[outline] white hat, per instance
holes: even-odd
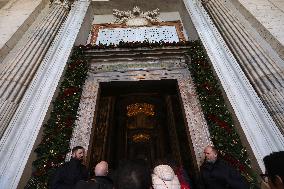
[[[152,176],[153,188],[156,189],[180,189],[180,184],[178,179],[173,170],[170,166],[166,165],[159,165],[154,168]]]

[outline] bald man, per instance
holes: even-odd
[[[107,176],[108,172],[108,163],[106,161],[102,161],[100,162],[96,165],[94,170],[95,176]]]
[[[201,167],[201,176],[205,189],[248,189],[249,187],[247,183],[237,170],[227,164],[222,160],[218,157],[218,152],[215,147],[211,146],[207,146],[204,150],[205,158],[205,160]]]
[[[96,165],[94,169],[95,177],[91,179],[88,181],[79,181],[75,188],[76,189],[113,189],[113,181],[107,176],[108,174],[108,163],[105,161],[101,161]]]

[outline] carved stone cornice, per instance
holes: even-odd
[[[142,70],[146,70],[150,69],[153,70],[166,69],[171,70],[182,69],[187,68],[187,65],[183,62],[180,60],[176,60],[174,63],[170,60],[165,60],[162,62],[159,61],[155,62],[145,63],[145,61],[141,61],[140,65],[139,62],[133,63],[119,63],[119,62],[116,64],[111,63],[109,64],[105,63],[91,64],[90,68],[90,72],[94,73],[107,72],[113,72],[114,70],[117,72],[123,72],[131,70],[134,71]]]

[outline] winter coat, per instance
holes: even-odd
[[[69,162],[67,162],[57,169],[55,173],[51,182],[51,189],[73,189],[78,181],[81,180],[87,180],[88,178],[88,171],[86,167],[83,164],[82,165],[80,160],[72,158]]]
[[[173,170],[170,166],[166,165],[158,165],[160,166],[156,166],[153,171],[152,178],[153,188],[156,189],[180,189],[180,184],[178,179]]]
[[[223,161],[219,159],[217,159],[215,163],[204,162],[201,167],[201,177],[205,187],[205,189],[248,189],[249,187],[246,181],[242,177],[239,172],[227,164]]]
[[[96,176],[95,178],[88,181],[79,181],[76,185],[75,189],[113,189],[113,181],[109,178],[105,176]]]

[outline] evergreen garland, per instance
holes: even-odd
[[[53,103],[53,109],[47,122],[44,126],[43,136],[41,142],[35,151],[37,155],[37,159],[33,162],[34,170],[33,174],[25,188],[28,189],[41,189],[48,188],[48,184],[50,177],[54,172],[56,168],[60,166],[64,162],[66,154],[70,151],[70,140],[75,121],[82,91],[82,87],[86,79],[88,68],[87,63],[83,56],[84,54],[84,49],[81,45],[80,47],[75,47],[72,55],[68,63],[64,78],[59,89],[59,93],[56,99]]]
[[[189,70],[194,81],[198,95],[201,106],[209,128],[209,132],[213,143],[215,147],[219,150],[220,154],[224,160],[240,171],[246,178],[250,182],[251,188],[257,188],[257,183],[255,174],[252,170],[248,156],[246,150],[242,145],[239,136],[236,131],[232,116],[227,107],[225,103],[219,83],[219,82],[215,77],[212,69],[207,58],[208,58],[200,41],[196,41],[189,47],[189,53],[191,61],[188,65]]]
[[[256,180],[253,172],[245,149],[242,145],[239,137],[235,129],[232,117],[226,106],[218,81],[215,77],[208,61],[207,56],[200,41],[171,43],[161,42],[152,43],[146,41],[142,42],[122,42],[117,45],[104,45],[100,44],[95,46],[90,45],[75,47],[67,67],[63,82],[61,84],[57,98],[53,103],[53,109],[49,119],[44,126],[43,137],[41,142],[35,151],[37,154],[37,160],[33,161],[33,165],[35,170],[25,189],[44,189],[48,188],[48,184],[50,177],[54,172],[57,167],[64,163],[65,156],[70,150],[70,139],[76,118],[83,85],[87,75],[88,69],[87,59],[84,55],[85,50],[97,49],[120,48],[139,48],[143,47],[147,48],[173,46],[185,46],[189,47],[189,54],[191,58],[191,62],[188,66],[195,84],[201,106],[209,127],[211,138],[215,146],[219,149],[222,156],[225,160],[238,169],[239,169],[251,184],[251,188],[255,188],[256,184]]]

